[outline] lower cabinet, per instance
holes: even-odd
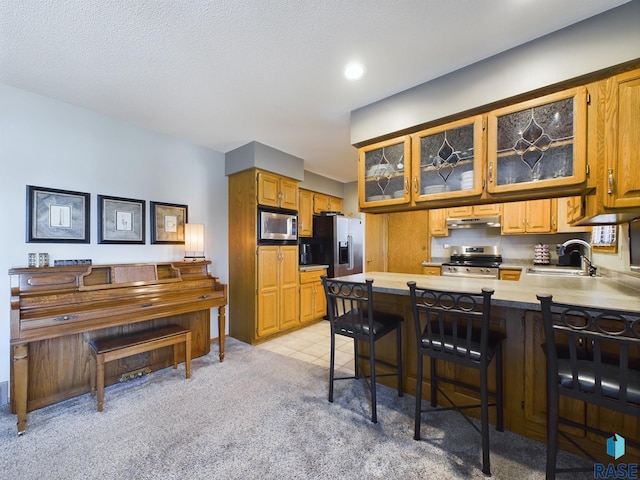
[[[521,269],[500,269],[499,275],[500,280],[518,281],[520,279],[521,273]]]
[[[441,274],[441,267],[439,266],[423,266],[422,269],[422,274],[425,275],[436,276],[440,276]]]
[[[270,335],[299,324],[298,260],[298,246],[259,246],[258,251],[258,295],[257,336],[261,337]]]
[[[300,292],[300,323],[308,322],[326,316],[326,298],[324,294],[324,290],[321,279],[321,275],[326,275],[327,271],[325,268],[320,270],[304,271],[299,272]]]

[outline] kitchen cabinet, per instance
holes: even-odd
[[[583,218],[585,214],[584,199],[582,196],[574,196],[572,197],[562,197],[557,199],[557,226],[556,233],[574,233],[591,232],[591,226],[572,226],[571,224]]]
[[[452,207],[448,208],[448,218],[461,218],[483,216],[489,216],[500,215],[502,211],[502,204],[481,204],[483,205]]]
[[[428,231],[428,210],[418,210],[414,211],[393,213],[388,214],[387,233],[387,242],[388,272],[422,274],[422,262],[428,260],[430,255]]]
[[[446,237],[449,233],[446,221],[448,217],[448,210],[450,209],[444,208],[439,209],[433,209],[429,210],[429,235],[436,237]]]
[[[412,135],[412,157],[411,161],[412,177],[412,198],[417,203],[432,200],[480,196],[483,190],[483,171],[485,163],[485,148],[482,116],[468,118],[427,129]]]
[[[360,208],[376,207],[381,206],[408,204],[411,199],[409,186],[410,176],[410,136],[404,136],[369,145],[358,150],[359,188],[359,204]]]
[[[313,214],[319,214],[324,211],[342,212],[342,199],[340,198],[322,194],[318,193],[313,193]]]
[[[258,193],[257,198],[260,205],[282,208],[298,211],[298,182],[294,180],[269,172],[261,171],[257,171]]]
[[[513,281],[517,281],[520,279],[521,273],[521,269],[500,269],[499,274],[500,281],[501,280]]]
[[[248,169],[228,176],[228,214],[229,230],[232,234],[233,240],[229,242],[229,284],[234,286],[229,291],[229,316],[234,319],[229,325],[230,335],[246,343],[254,344],[282,330],[299,326],[298,245],[276,246],[261,246],[257,244],[258,193],[268,182],[262,181],[274,176],[279,180],[279,176],[255,169]],[[296,199],[298,194],[296,184]]]
[[[322,282],[321,276],[328,274],[326,269],[319,269],[321,270],[303,271],[299,272],[300,294],[300,322],[303,323],[315,320],[326,315],[326,299]]]
[[[257,336],[262,337],[278,332],[299,324],[298,259],[298,246],[259,246],[258,251],[258,297]]]
[[[441,267],[437,266],[423,266],[422,269],[422,274],[425,275],[436,276],[440,276],[441,274]]]
[[[502,234],[548,233],[554,233],[557,225],[554,199],[544,199],[540,200],[535,200],[505,203],[502,207],[503,213],[501,224],[501,228]]]
[[[335,211],[342,212],[343,202],[341,198],[331,196],[303,189],[299,189],[298,216],[298,235],[301,237],[309,237],[313,236],[313,214],[319,214],[324,211]]]
[[[586,182],[587,87],[577,87],[516,104],[489,112],[487,137],[488,145],[487,189],[490,194],[495,194],[578,185]]]
[[[298,226],[298,233],[299,237],[311,237],[313,234],[313,192],[303,189],[299,189],[299,195]]]
[[[605,180],[602,190],[604,194],[604,207],[610,209],[624,209],[640,207],[640,175],[637,170],[640,163],[640,106],[640,68],[609,78],[606,85],[604,150],[605,166]]]

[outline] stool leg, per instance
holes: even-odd
[[[190,378],[191,374],[191,350],[192,338],[192,334],[189,330],[186,335],[185,350],[185,359],[186,379]]]
[[[332,330],[331,335],[330,356],[329,379],[329,390],[328,401],[333,403],[334,381],[335,355],[335,334]]]
[[[96,371],[97,367],[96,362],[96,356],[92,349],[91,362],[90,373],[90,377],[91,395],[92,397],[96,395]]]
[[[178,363],[178,343],[174,343],[173,346],[173,369],[177,369]]]
[[[497,348],[495,357],[496,367],[496,406],[497,410],[496,425],[496,430],[501,432],[504,431],[503,422],[504,415],[503,406],[503,359],[502,344],[499,344]]]
[[[354,376],[356,379],[359,378],[359,371],[358,354],[358,350],[357,341],[354,337],[353,341],[354,347]]]
[[[437,391],[436,368],[436,359],[430,356],[430,371],[431,393],[431,406],[435,408],[437,405]]]
[[[546,480],[555,480],[556,476],[556,470],[559,418],[559,398],[557,377],[553,377],[547,372],[547,439],[546,452],[547,456],[546,461]],[[551,370],[557,371],[557,367]]]
[[[418,352],[418,362],[417,366],[416,387],[416,394],[415,417],[414,440],[420,440],[421,407],[422,399],[422,384],[423,360],[423,356],[419,350]]]
[[[377,411],[376,384],[375,361],[375,343],[372,336],[370,338],[370,350],[369,354],[370,366],[370,377],[371,383],[370,387],[371,391],[372,409],[372,423],[377,423]]]
[[[401,327],[400,323],[396,331],[397,335],[397,359],[398,381],[398,396],[403,398],[403,383],[402,354],[402,342]]]
[[[487,383],[488,371],[487,373],[488,366],[485,360],[481,369],[480,370],[480,384],[481,418],[482,453],[483,455],[483,464],[482,473],[491,477],[489,450],[489,429],[488,406],[488,387]]]
[[[104,399],[104,356],[99,353],[96,357],[96,371],[97,389],[97,393],[98,411],[101,412],[103,411]]]

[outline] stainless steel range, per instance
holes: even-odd
[[[498,246],[452,246],[451,249],[450,261],[442,264],[441,271],[441,275],[446,276],[456,276],[478,278],[499,278],[499,267],[502,260],[500,249]]]

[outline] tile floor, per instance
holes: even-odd
[[[280,354],[323,366],[328,369],[330,353],[330,327],[328,321],[323,320],[312,325],[257,345],[258,348],[262,348]],[[340,336],[336,336],[336,349],[335,360],[336,370],[343,369],[353,371],[353,340]]]

